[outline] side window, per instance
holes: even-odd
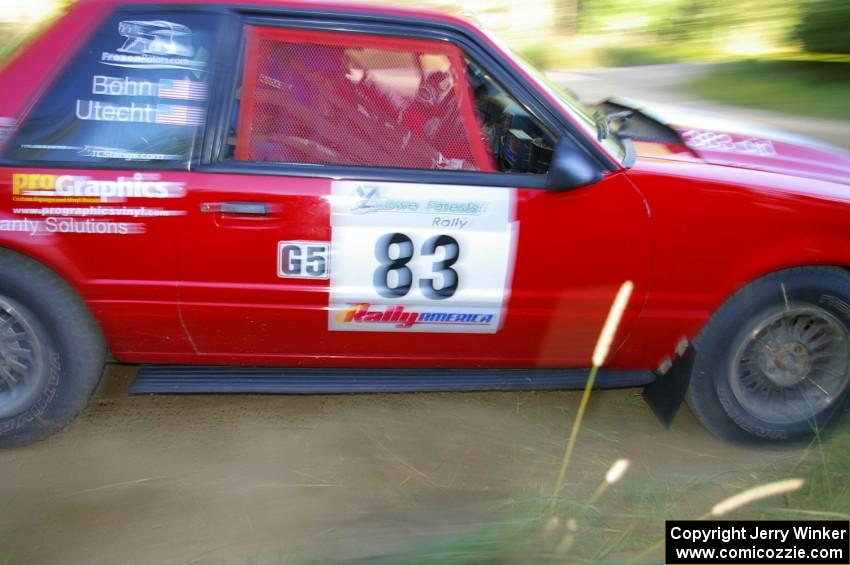
[[[188,163],[206,114],[208,62],[218,15],[179,12],[157,13],[147,12],[121,12],[108,19],[36,105],[6,149],[6,157],[20,161],[89,164],[132,162],[153,162],[174,165]]]
[[[483,171],[507,170],[545,173],[549,165],[529,164],[532,144],[540,140],[544,130],[525,112],[528,131],[523,135],[519,104],[499,109],[491,97],[511,98],[482,71],[467,61],[458,46],[442,41],[252,26],[246,29],[246,53],[241,87],[237,91],[228,157],[237,160],[329,165],[342,165]],[[515,120],[506,121],[510,112]]]
[[[474,95],[478,114],[486,143],[498,170],[505,172],[544,174],[548,173],[555,142],[553,136],[512,96],[480,67],[472,61],[468,61],[467,66]]]

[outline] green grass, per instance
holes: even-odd
[[[557,39],[544,43],[529,43],[517,46],[516,50],[524,58],[540,69],[549,70],[604,67],[621,67],[672,63],[684,61],[703,60],[714,58],[714,54],[699,50],[693,47],[673,47],[669,45],[654,43],[630,43],[626,46],[601,45],[597,37],[586,42],[576,39]]]
[[[824,60],[787,59],[783,60],[750,60],[719,65],[715,69],[691,82],[686,86],[694,95],[733,105],[752,107],[792,114],[850,120],[850,62],[843,60]]]
[[[802,472],[800,476],[806,478],[806,486],[791,497],[793,511],[816,518],[818,513],[833,514],[832,519],[850,520],[850,414],[846,414],[830,428],[825,438],[817,437],[802,458],[798,468]]]
[[[628,47],[612,47],[598,48],[595,53],[596,58],[602,66],[613,67],[635,66],[657,64],[663,64],[679,62],[687,58],[683,53],[659,46],[630,46]]]
[[[561,495],[551,512],[549,496],[505,500],[481,511],[493,519],[384,554],[374,555],[363,561],[373,564],[394,563],[463,565],[564,562],[579,563],[657,563],[662,557],[662,543],[665,519],[705,519],[713,505],[728,497],[758,485],[793,477],[805,479],[804,487],[796,492],[759,501],[734,511],[723,518],[759,520],[772,519],[850,520],[850,419],[849,413],[823,438],[817,437],[804,450],[791,450],[761,467],[733,467],[720,473],[698,476],[696,472],[677,471],[654,473],[649,479],[637,480],[628,474],[594,503],[568,489],[571,497]],[[593,490],[594,484],[584,484],[582,490]]]

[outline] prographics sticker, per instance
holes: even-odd
[[[513,269],[518,223],[514,219],[514,189],[497,188],[338,181],[333,183],[331,200],[332,256],[329,329],[333,331],[370,331],[456,333],[496,333],[501,325]]]
[[[23,232],[33,236],[49,234],[80,234],[103,235],[128,235],[145,233],[146,229],[144,224],[138,223],[116,222],[109,220],[68,218],[58,217],[48,217],[42,220],[28,218],[18,219],[0,219],[0,232]]]
[[[130,198],[152,198],[159,199],[184,197],[186,183],[163,181],[158,173],[136,173],[131,177],[120,176],[115,179],[98,180],[85,176],[40,174],[36,173],[13,173],[12,178],[12,201],[55,203],[91,203],[122,202]]]

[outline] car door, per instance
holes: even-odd
[[[197,352],[211,362],[252,364],[369,366],[586,366],[611,300],[622,281],[631,280],[644,292],[649,261],[649,221],[643,200],[621,171],[609,171],[599,183],[569,192],[544,191],[554,141],[567,134],[557,122],[541,119],[457,44],[429,37],[427,32],[373,31],[367,24],[346,33],[314,24],[307,29],[265,19],[244,25],[244,54],[228,124],[230,131],[219,161],[194,176],[180,252],[181,316]]]
[[[186,179],[205,120],[210,57],[222,16],[201,11],[127,8],[97,16],[78,51],[71,53],[67,65],[19,117],[20,123],[5,148],[0,173],[5,212],[0,219],[0,246],[24,251],[60,272],[79,290],[108,337],[111,352],[124,361],[157,354],[184,354],[192,350],[178,317],[176,239],[185,214]],[[16,61],[5,84],[12,84],[21,79],[32,82],[31,63]],[[68,35],[81,33],[74,21],[63,20],[58,26],[69,26]],[[45,55],[63,59],[59,52]]]

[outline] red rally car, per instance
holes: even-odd
[[[635,285],[596,386],[644,386],[660,411],[684,397],[709,430],[729,440],[796,438],[810,433],[841,409],[850,380],[850,154],[816,142],[709,122],[699,124],[615,98],[591,110],[529,68],[487,34],[464,20],[425,11],[289,0],[83,0],[6,64],[0,78],[0,445],[21,444],[60,429],[86,404],[108,359],[141,365],[134,393],[316,393],[496,389],[550,389],[584,387],[596,342],[616,292],[626,280]]]

